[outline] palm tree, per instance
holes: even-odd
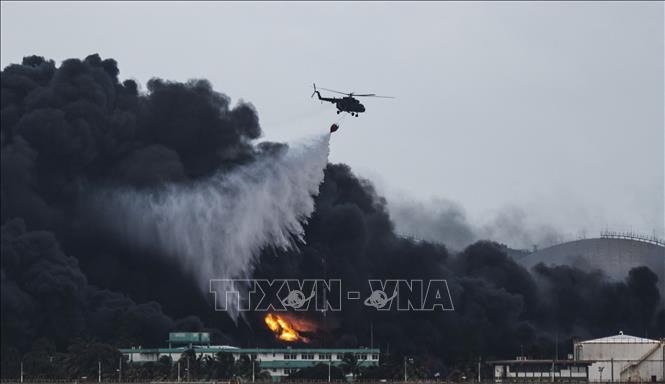
[[[235,360],[232,354],[227,352],[218,352],[215,357],[215,362],[213,372],[213,378],[220,378],[225,379],[232,378],[235,373]]]
[[[343,370],[345,374],[352,374],[354,377],[358,373],[359,369],[358,360],[354,354],[346,352],[343,356],[342,360],[342,364]]]
[[[92,339],[82,339],[78,338],[73,340],[72,344],[68,348],[68,352],[63,359],[62,363],[66,374],[70,377],[77,378],[82,376],[95,377],[98,373],[99,363],[106,372],[113,371],[122,355],[117,349],[110,345],[98,342]]]
[[[243,353],[238,359],[235,363],[235,376],[241,377],[247,379],[251,379],[252,371],[253,359],[247,355]]]

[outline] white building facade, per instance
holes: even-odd
[[[256,363],[256,374],[262,371],[268,372],[272,378],[278,380],[302,369],[322,364],[338,367],[343,364],[344,355],[351,354],[357,359],[357,366],[362,367],[376,366],[379,362],[379,349],[310,349],[292,348],[277,349],[255,348],[239,348],[228,346],[195,346],[190,347],[197,357],[214,357],[219,353],[230,353],[237,361],[242,355],[246,355]],[[119,349],[129,363],[140,363],[157,362],[163,357],[167,357],[173,362],[178,362],[189,347],[177,347],[173,348],[137,348]]]
[[[620,334],[617,335],[574,343],[574,354],[575,360],[590,361],[595,361],[589,368],[589,382],[665,382],[664,374],[665,366],[665,342],[661,340],[655,340]]]

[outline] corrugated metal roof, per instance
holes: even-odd
[[[633,336],[629,335],[625,335],[621,332],[617,335],[615,335],[596,339],[588,340],[580,342],[580,344],[589,344],[622,343],[649,343],[647,344],[659,343],[659,341],[650,339]]]

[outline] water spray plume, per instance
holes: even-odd
[[[304,226],[314,209],[314,198],[318,193],[328,159],[330,134],[325,134],[308,141],[262,155],[254,162],[227,173],[220,173],[191,185],[172,184],[152,191],[132,190],[115,191],[105,195],[97,202],[111,219],[113,229],[132,243],[147,248],[155,248],[173,258],[187,271],[193,274],[199,281],[204,294],[208,294],[209,280],[248,277],[253,270],[256,259],[262,248],[270,246],[286,250],[304,241]],[[230,303],[229,313],[237,321],[238,313],[234,303]]]

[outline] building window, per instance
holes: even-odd
[[[379,358],[379,354],[372,354],[372,359],[374,360],[378,360]]]
[[[357,361],[358,360],[367,360],[367,355],[365,354],[356,354]]]
[[[585,373],[585,371],[584,367],[574,366],[570,368],[571,373]]]
[[[330,360],[331,358],[331,354],[327,353],[323,353],[325,354],[319,354],[318,357],[321,360]]]
[[[285,354],[284,355],[284,360],[296,360],[297,358],[297,354],[293,353],[287,353]]]
[[[337,354],[336,356],[337,360],[343,360],[343,354]]]
[[[301,358],[304,360],[314,360],[314,354],[307,354],[303,353]]]

